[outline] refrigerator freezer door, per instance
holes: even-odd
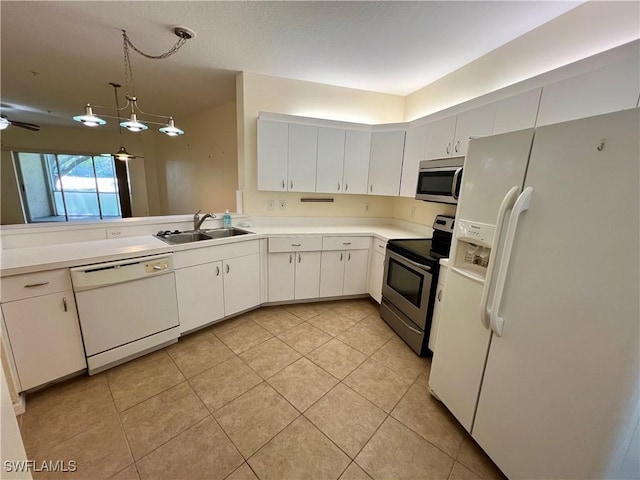
[[[448,275],[437,338],[438,346],[433,358],[429,382],[430,388],[454,415],[467,431],[471,431],[472,423],[490,338],[490,331],[483,326],[478,313],[483,289],[483,282],[461,275],[456,269],[450,268]]]
[[[521,187],[525,176],[534,130],[527,129],[519,131],[487,137],[472,139],[469,144],[469,149],[464,166],[460,197],[456,215],[458,219],[488,224],[495,225],[499,208],[505,196],[513,186]]]
[[[499,316],[505,319],[503,336],[492,338],[472,435],[509,478],[614,478],[630,442],[638,416],[640,312],[638,294],[640,288],[639,259],[639,113],[636,109],[544,127],[537,129],[525,185],[534,188],[530,208],[521,216]]]

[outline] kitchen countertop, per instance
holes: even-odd
[[[394,238],[418,238],[426,236],[407,229],[390,225],[355,225],[353,226],[259,226],[242,228],[255,234],[176,245],[170,245],[151,235],[146,235],[104,240],[97,240],[32,247],[5,249],[0,252],[0,276],[8,276],[117,260],[192,249],[278,236],[303,235],[339,235],[374,236],[385,241]]]

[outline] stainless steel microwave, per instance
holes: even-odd
[[[447,159],[421,161],[419,171],[416,194],[415,198],[420,200],[451,204],[457,204],[461,183],[464,158],[462,157]]]

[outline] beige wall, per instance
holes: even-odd
[[[239,184],[243,191],[245,212],[255,216],[357,216],[390,217],[393,211],[393,198],[387,197],[360,195],[332,195],[335,203],[300,203],[300,197],[327,196],[321,195],[280,192],[257,192],[257,134],[256,129],[258,113],[261,111],[372,124],[399,122],[403,119],[404,97],[364,91],[244,72],[237,76],[238,125],[239,138],[238,145],[238,160]],[[267,201],[271,200],[286,200],[286,210],[281,211],[277,208],[273,211],[267,211]],[[369,210],[364,209],[368,202]]]
[[[404,121],[410,121],[494,91],[632,41],[640,37],[640,2],[634,1],[589,1],[497,49],[435,82],[405,97]]]
[[[1,155],[0,182],[1,201],[0,202],[0,225],[25,223],[24,213],[23,213],[13,161],[11,152],[7,150],[2,150]]]
[[[19,128],[10,127],[3,132],[1,137],[3,154],[2,161],[2,175],[9,174],[15,176],[11,162],[10,156],[3,153],[8,150],[15,151],[51,153],[79,153],[92,154],[111,153],[116,151],[120,145],[117,131],[100,129],[96,130],[80,127],[59,127],[43,126],[39,132],[34,132]],[[154,171],[153,164],[154,160],[153,156],[146,153],[143,147],[143,137],[149,132],[135,135],[125,131],[124,144],[129,152],[136,155],[144,155],[145,159],[135,159],[128,162],[131,191],[133,216],[149,216],[149,201],[147,190],[146,165],[151,166],[150,170]],[[5,199],[9,205],[19,205],[19,198],[15,198],[18,190],[11,188],[1,190],[3,205],[2,209],[3,217],[2,222],[6,224],[5,219],[17,219],[17,213],[12,207],[4,208]],[[5,179],[1,185],[5,187]],[[11,208],[11,212],[5,211]]]
[[[160,205],[165,214],[178,214],[193,213],[200,209],[204,212],[214,212],[235,211],[235,193],[238,185],[236,118],[236,105],[234,101],[221,106],[204,111],[182,120],[177,125],[187,133],[179,137],[169,137],[158,133],[154,138],[157,159],[158,193]]]

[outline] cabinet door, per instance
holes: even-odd
[[[288,167],[288,176],[289,180],[288,187],[288,191],[305,192],[314,192],[316,184],[316,168],[318,127],[306,125],[293,124],[289,124]]]
[[[640,88],[640,66],[637,57],[580,75],[543,87],[536,127],[632,108],[637,105]]]
[[[344,188],[343,181],[344,155],[345,149],[345,129],[318,127],[318,134],[317,157],[317,167],[316,192],[331,193],[338,193],[342,192]]]
[[[355,130],[347,130],[345,136],[345,145],[344,164],[343,181],[344,185],[343,192],[350,194],[366,194],[368,187],[368,177],[370,160],[371,138],[371,132]]]
[[[268,300],[271,302],[285,301],[294,299],[294,284],[295,266],[294,262],[295,252],[284,252],[280,253],[268,253]]]
[[[192,330],[224,317],[224,303],[222,262],[214,262],[176,270],[175,274],[176,288],[178,303],[178,310],[181,334]]]
[[[260,304],[260,265],[259,254],[253,254],[223,261],[224,295],[225,315],[227,316],[256,306]]]
[[[295,299],[319,298],[319,294],[320,286],[320,277],[321,251],[315,252],[302,252],[294,253],[295,259]]]
[[[398,196],[399,192],[404,148],[405,133],[404,129],[399,131],[390,131],[374,132],[372,136],[369,175],[369,193],[375,195]]]
[[[288,124],[286,123],[258,119],[257,124],[257,146],[258,190],[277,191],[286,191],[288,182]]]
[[[367,273],[369,250],[350,250],[345,252],[346,259],[344,275],[343,295],[353,295],[366,293],[367,289]]]
[[[404,155],[402,169],[400,196],[414,198],[416,194],[417,180],[420,161],[425,159],[425,152],[427,136],[427,124],[416,127],[410,128],[407,132],[404,151]]]
[[[55,380],[86,368],[86,362],[73,291],[67,291],[6,303],[1,305],[22,389],[26,390]]]
[[[384,273],[384,262],[385,258],[383,254],[373,252],[371,256],[368,289],[369,295],[379,303],[381,303],[382,295],[382,285]]]
[[[469,137],[474,136],[483,136],[492,134],[496,108],[496,103],[491,104],[476,108],[459,114],[457,120],[455,132],[455,136],[451,156],[462,156],[466,155]]]
[[[542,88],[538,88],[501,100],[496,103],[496,111],[493,129],[493,134],[498,134],[530,128],[535,126]]]
[[[450,156],[453,149],[453,141],[456,125],[457,116],[453,115],[427,124],[427,135],[425,151],[425,155],[426,159],[436,159]]]
[[[320,296],[325,297],[342,296],[343,292],[345,251],[323,251],[321,255]]]

